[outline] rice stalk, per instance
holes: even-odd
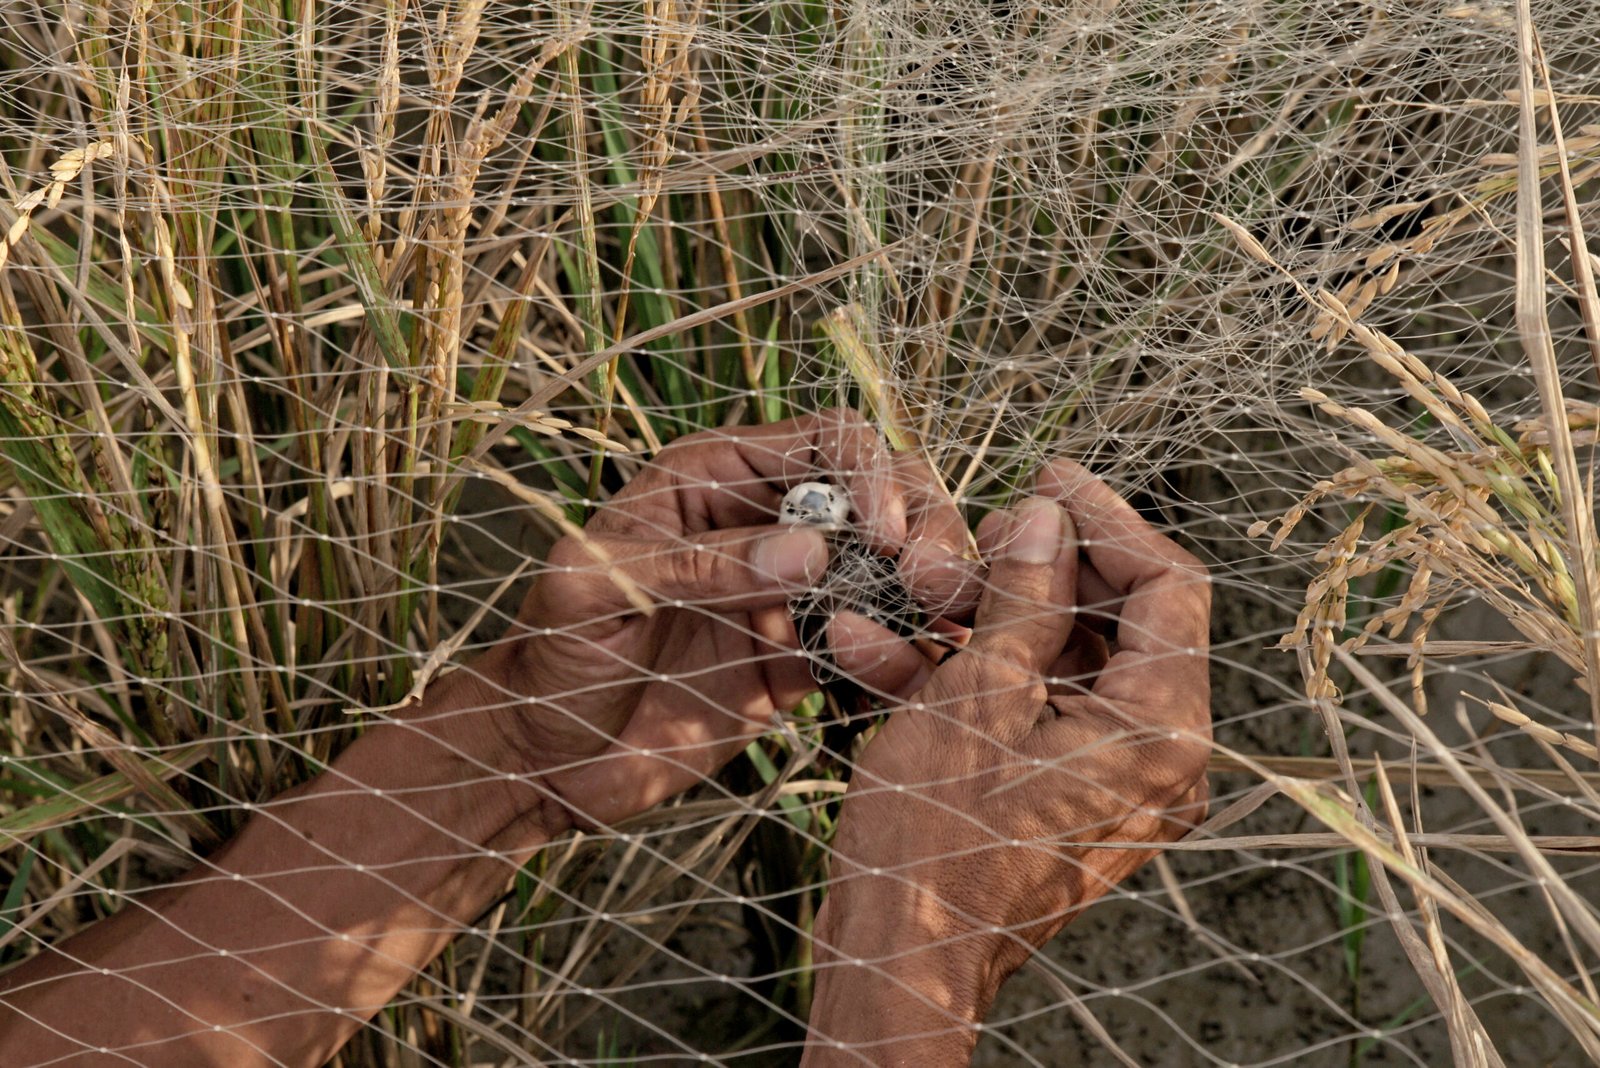
[[[1518,0],[1517,17],[1520,86],[1516,248],[1517,254],[1516,319],[1528,364],[1532,370],[1551,435],[1550,449],[1565,527],[1567,559],[1580,626],[1585,672],[1590,684],[1591,719],[1600,733],[1600,599],[1600,577],[1595,570],[1597,549],[1593,496],[1586,494],[1566,418],[1565,399],[1552,341],[1543,284],[1545,273],[1543,221],[1534,94],[1536,72],[1540,66],[1529,0]],[[1562,183],[1569,199],[1573,188],[1558,114],[1552,101],[1549,111]],[[1596,317],[1593,279],[1591,275],[1584,300],[1592,350],[1600,353],[1600,317]],[[1581,226],[1572,236],[1581,242]]]

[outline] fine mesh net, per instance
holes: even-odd
[[[1,999],[25,1017],[33,957],[88,976],[97,958],[62,955],[67,937],[126,909],[158,915],[177,876],[228,877],[218,849],[247,823],[291,819],[280,799],[384,723],[412,731],[425,686],[479,678],[531,588],[608,589],[595,618],[523,617],[550,657],[589,655],[646,614],[667,621],[649,662],[610,661],[599,683],[552,671],[543,706],[578,734],[595,693],[653,693],[699,726],[615,742],[671,800],[613,820],[603,802],[534,856],[501,853],[461,815],[420,859],[324,849],[311,871],[397,889],[404,931],[447,947],[378,1012],[308,998],[288,1013],[361,1016],[339,1065],[797,1064],[828,947],[814,940],[817,912],[844,875],[834,838],[889,707],[959,737],[960,708],[836,674],[828,650],[770,641],[772,613],[726,618],[709,583],[638,580],[651,561],[729,524],[677,500],[735,500],[739,527],[775,522],[783,490],[802,481],[923,487],[911,517],[951,508],[973,529],[1060,460],[1084,464],[1210,569],[1212,595],[1210,819],[1103,896],[1023,966],[987,1013],[974,1060],[995,1064],[1579,1064],[1598,1058],[1594,695],[1599,575],[1592,508],[1600,306],[1594,283],[1598,19],[1586,3],[1209,3],[399,2],[85,3],[0,5],[0,661],[4,667],[0,801],[0,964],[20,966]],[[482,914],[453,918],[405,881],[411,864],[497,863]],[[662,449],[690,433],[747,442],[749,465],[653,481]],[[859,411],[882,446],[807,448],[758,429]],[[885,596],[877,564],[829,573],[802,619]],[[784,671],[799,703],[737,704],[719,679]],[[118,1063],[166,1064],[173,1048],[137,1030],[88,1042]],[[1089,824],[1043,828],[1040,849],[1061,854],[1118,835]],[[489,685],[438,714],[469,722],[524,696]],[[473,751],[446,792],[474,798],[505,766]],[[340,931],[310,916],[273,946],[307,954]],[[939,656],[936,603],[895,625]],[[1099,813],[1143,801],[1071,770]],[[305,1064],[260,1045],[246,1011],[236,1056]],[[631,486],[634,524],[620,533],[599,520]],[[129,989],[161,990],[158,970],[118,963]],[[4,1064],[59,1063],[21,1043],[0,1048]],[[961,554],[991,559],[1006,539],[962,537]],[[737,565],[749,545],[713,539],[702,552]],[[878,538],[862,502],[843,544]],[[980,673],[969,699],[1003,703],[1003,686]],[[552,773],[592,783],[593,761],[574,758]],[[724,639],[711,653],[687,642],[716,622]],[[373,791],[348,779],[352,820]],[[1006,845],[982,822],[975,850]],[[867,1064],[886,1050],[842,1041]]]

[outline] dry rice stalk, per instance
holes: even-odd
[[[626,328],[633,270],[641,234],[653,214],[665,182],[667,166],[673,154],[676,134],[697,107],[699,80],[689,76],[691,48],[703,10],[699,3],[681,16],[675,0],[643,0],[646,29],[642,55],[645,79],[638,106],[646,139],[638,179],[640,191],[622,267],[614,321],[614,342],[621,343]],[[609,429],[612,399],[617,388],[619,375],[618,359],[612,359],[607,366],[597,429],[604,435]]]
[[[0,240],[0,269],[7,263],[11,250],[27,232],[34,211],[42,204],[48,210],[55,209],[68,185],[74,181],[96,160],[112,158],[115,154],[115,144],[110,140],[99,140],[84,147],[67,150],[50,166],[51,178],[47,183],[18,200],[12,208],[15,217]]]
[[[1536,67],[1545,68],[1537,49],[1529,0],[1517,0],[1520,87],[1516,249],[1517,253],[1516,319],[1523,346],[1552,435],[1548,456],[1555,470],[1564,530],[1564,546],[1570,562],[1586,676],[1592,683],[1600,680],[1600,576],[1596,572],[1596,539],[1592,499],[1587,498],[1565,415],[1565,401],[1551,333],[1544,289],[1544,238],[1533,80]],[[1590,686],[1591,719],[1600,732],[1600,687]],[[1569,193],[1573,185],[1563,157],[1558,170]],[[1553,107],[1549,113],[1556,130],[1556,148],[1561,149],[1559,119]],[[1586,309],[1592,312],[1592,279]]]
[[[1578,591],[1561,548],[1566,542],[1561,490],[1549,455],[1549,420],[1523,421],[1510,433],[1495,424],[1480,403],[1410,355],[1392,353],[1374,331],[1368,349],[1420,404],[1473,450],[1447,451],[1428,445],[1388,425],[1371,412],[1339,405],[1313,389],[1302,393],[1327,414],[1355,426],[1393,452],[1378,458],[1354,455],[1350,466],[1318,484],[1277,522],[1272,546],[1280,546],[1313,506],[1326,500],[1385,501],[1399,525],[1368,540],[1365,533],[1376,508],[1369,503],[1315,558],[1323,568],[1310,584],[1296,626],[1281,642],[1287,647],[1309,641],[1313,671],[1307,682],[1310,696],[1335,696],[1326,672],[1334,643],[1352,653],[1381,631],[1396,639],[1410,629],[1413,694],[1421,709],[1424,648],[1432,625],[1454,594],[1473,590],[1538,646],[1554,652],[1587,679]],[[1343,638],[1352,583],[1398,565],[1412,576],[1398,602],[1370,618],[1358,632]],[[1598,419],[1594,405],[1577,405],[1570,411],[1569,427],[1592,428]],[[1250,529],[1253,536],[1264,534],[1272,524],[1261,522]],[[1366,331],[1360,323],[1351,323],[1353,335]]]
[[[395,123],[399,105],[401,86],[399,40],[401,21],[401,10],[397,0],[386,0],[384,21],[383,58],[378,70],[374,120],[374,142],[370,148],[362,147],[361,158],[366,180],[368,213],[364,226],[364,232],[380,270],[384,269],[386,253],[380,242],[382,231],[382,212],[386,194],[388,171],[388,155],[395,136]]]
[[[1545,725],[1538,723],[1522,712],[1502,703],[1477,699],[1498,718],[1537,739],[1550,745],[1564,747],[1590,759],[1600,761],[1600,752],[1595,745],[1570,733],[1557,731]]]
[[[1504,1065],[1488,1033],[1461,989],[1451,964],[1437,904],[1426,895],[1415,895],[1426,941],[1426,949],[1399,908],[1383,864],[1371,865],[1374,881],[1384,899],[1392,926],[1416,972],[1446,1020],[1457,1065]],[[1423,869],[1430,866],[1425,853],[1419,855],[1408,832],[1382,761],[1375,763],[1375,783],[1392,831],[1392,842],[1406,863]],[[1413,812],[1420,823],[1421,808],[1416,802],[1416,785],[1413,779]]]
[[[1328,786],[1274,776],[1268,777],[1309,813],[1405,882],[1420,899],[1426,898],[1501,950],[1527,977],[1578,1043],[1593,1055],[1600,1055],[1600,1026],[1596,1025],[1592,1004],[1534,952],[1521,943],[1502,923],[1486,913],[1473,897],[1452,884],[1443,873],[1429,864],[1414,863],[1355,817],[1356,802]],[[1511,835],[1515,843],[1526,844],[1526,835]]]

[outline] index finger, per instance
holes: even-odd
[[[967,617],[976,606],[981,592],[979,565],[968,552],[970,536],[966,522],[936,470],[925,457],[915,453],[900,453],[895,460],[895,475],[908,512],[907,540],[896,565],[910,594],[935,617]]]
[[[1211,587],[1206,569],[1196,558],[1151,526],[1137,511],[1106,484],[1075,463],[1058,460],[1039,475],[1035,492],[1061,500],[1078,528],[1080,543],[1092,566],[1122,601],[1116,632],[1117,650],[1100,673],[1093,690],[1095,696],[1119,705],[1144,709],[1167,721],[1185,722],[1205,712],[1209,704],[1208,654]]]
[[[850,495],[855,524],[866,541],[880,551],[894,551],[906,540],[906,503],[893,475],[892,460],[884,440],[861,415],[846,409],[830,409],[769,425],[700,431],[674,441],[595,517],[606,527],[628,520],[650,524],[658,535],[677,523],[702,528],[751,525],[775,520],[783,490],[821,476],[841,482]],[[700,491],[685,498],[683,490]]]

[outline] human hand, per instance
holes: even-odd
[[[815,687],[786,604],[822,574],[828,563],[827,541],[816,531],[773,524],[785,489],[823,474],[842,480],[855,508],[854,525],[871,549],[898,557],[899,576],[918,602],[949,614],[970,609],[976,598],[976,566],[963,558],[965,531],[954,506],[923,467],[891,456],[877,433],[855,413],[835,410],[767,426],[701,432],[681,439],[667,448],[577,534],[558,541],[518,616],[524,633],[510,653],[509,686],[530,702],[496,721],[506,743],[581,823],[610,824],[704,780]],[[860,642],[837,657],[841,669],[873,687],[886,667]],[[640,596],[655,608],[646,614],[636,604]]]
[[[979,545],[992,563],[970,644],[936,670],[898,649],[880,658],[879,683],[909,696],[866,749],[849,788],[835,841],[833,882],[816,926],[818,977],[806,1063],[966,1064],[982,1019],[1002,981],[1073,916],[1151,857],[1150,850],[1083,848],[1087,842],[1164,842],[1180,836],[1203,815],[1210,724],[1207,649],[1210,589],[1199,562],[1151,527],[1109,488],[1076,465],[1061,462],[1042,473],[1032,499],[979,525]],[[1114,620],[1114,655],[1098,631]]]
[[[0,1063],[26,1054],[54,1064],[106,1045],[175,1065],[321,1065],[498,896],[526,859],[572,823],[611,824],[701,780],[813,687],[786,605],[827,563],[827,546],[818,532],[773,524],[785,489],[823,474],[842,480],[853,499],[855,526],[876,551],[897,555],[900,579],[927,607],[975,604],[975,567],[959,557],[965,533],[954,507],[923,470],[891,456],[867,423],[851,413],[826,412],[782,424],[693,435],[672,445],[597,514],[585,530],[556,544],[508,639],[428,685],[418,700],[369,727],[321,776],[262,805],[237,837],[179,882],[8,975],[0,1009]],[[879,667],[847,652],[835,658],[845,671],[871,680]]]

